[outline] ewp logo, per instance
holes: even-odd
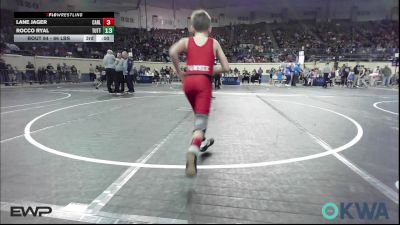
[[[355,208],[356,215],[360,219],[376,220],[381,219],[389,219],[389,216],[386,207],[385,203],[378,203],[376,202],[371,205],[365,202],[361,203],[358,202],[340,203],[340,209],[336,204],[332,202],[327,202],[329,203],[324,204],[322,208],[322,215],[326,220],[332,220],[340,216],[341,219],[354,219],[354,215],[349,211]]]
[[[21,206],[11,206],[10,209],[10,216],[15,217],[22,217],[20,216],[26,217],[29,213],[36,217],[38,214],[40,218],[43,214],[49,214],[52,212],[52,208],[50,207],[45,206],[31,207],[29,205],[25,211],[25,207]]]

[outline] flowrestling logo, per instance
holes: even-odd
[[[342,202],[338,205],[333,202],[329,202],[324,204],[322,208],[322,215],[325,219],[329,220],[333,220],[339,216],[341,220],[342,219],[358,219],[377,220],[384,219],[389,220],[389,215],[385,203],[379,202],[370,203],[364,202],[350,202],[346,203]]]

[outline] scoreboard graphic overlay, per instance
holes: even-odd
[[[14,12],[14,24],[15,28],[14,33],[14,42],[114,42],[114,12]]]

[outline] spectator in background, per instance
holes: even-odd
[[[17,66],[14,66],[15,76],[16,76],[15,79],[16,79],[15,82],[16,82],[20,81],[21,83],[22,79],[22,75],[23,73],[19,70]]]
[[[98,89],[102,84],[101,72],[101,68],[98,66],[96,66],[95,73],[96,79],[95,77],[94,84],[96,89]]]
[[[257,78],[257,73],[255,69],[253,69],[251,76],[250,80],[251,78],[251,83],[254,84],[254,83]]]
[[[7,76],[8,78],[7,71],[7,66],[4,60],[5,59],[0,58],[0,81],[1,83],[6,82]],[[7,85],[6,83],[5,85]]]
[[[343,88],[345,84],[347,87],[347,79],[350,72],[350,67],[348,67],[347,63],[343,65],[342,74],[342,84]]]
[[[214,86],[215,90],[220,89],[221,81],[221,74],[214,74]]]
[[[351,70],[347,78],[347,87],[353,88],[354,87],[354,83],[355,75],[354,70]]]
[[[53,84],[53,83],[55,76],[54,67],[50,64],[52,63],[48,63],[46,70],[47,70],[48,75],[48,79],[49,83]]]
[[[393,77],[394,80],[394,84],[392,84],[398,87],[399,87],[399,71],[397,71],[396,75],[395,73]]]
[[[261,80],[263,72],[264,72],[261,67],[260,67],[257,72],[257,78],[259,82],[259,84],[261,84]]]
[[[377,82],[380,78],[381,74],[381,70],[379,66],[378,65],[370,75],[369,74],[370,80],[370,85],[371,87],[375,86],[376,80]]]
[[[161,81],[162,83],[167,84],[167,80],[165,70],[163,67],[161,68],[159,74],[160,72]]]
[[[166,67],[165,69],[165,73],[168,80],[169,77],[170,81],[172,81],[173,75],[173,71],[171,67]]]
[[[34,65],[30,62],[28,62],[28,64],[26,66],[26,71],[27,77],[30,83],[31,86],[33,82],[34,82],[35,78],[35,69]]]
[[[140,65],[138,72],[138,76],[145,76],[146,70],[146,68],[142,65]]]
[[[136,84],[137,83],[138,71],[136,68],[137,67],[133,67],[132,71],[133,75],[133,83]]]
[[[294,65],[292,62],[290,65],[290,86],[296,86],[294,74]]]
[[[360,69],[361,69],[358,62],[357,63],[353,70],[354,70],[354,85],[357,87],[359,77],[360,73]]]
[[[73,65],[70,67],[71,71],[72,83],[79,83],[79,77],[77,67],[76,69],[75,65]]]
[[[215,37],[226,50],[230,62],[263,62],[267,59],[271,61],[281,61],[287,59],[291,52],[303,48],[311,54],[316,56],[359,57],[379,59],[383,60],[385,56],[394,52],[398,52],[398,21],[370,21],[366,28],[364,22],[353,22],[346,24],[321,22],[312,26],[312,32],[306,31],[300,28],[294,28],[289,24],[280,24],[279,29],[273,29],[272,34],[277,42],[279,48],[273,50],[271,38],[266,34],[265,25],[257,24],[237,25],[214,28]],[[186,36],[188,30],[176,29],[172,30],[154,29],[148,31],[138,28],[131,28],[115,27],[117,35],[113,45],[117,49],[123,49],[132,48],[134,60],[157,61],[168,61],[168,47],[181,37]],[[68,54],[73,57],[98,58],[100,52],[106,51],[109,45],[102,44],[95,48],[91,47],[91,43],[84,43],[78,46],[83,50],[77,52],[77,45],[70,43],[64,43],[55,45],[47,44],[26,45],[22,44],[12,44],[12,26],[2,26],[2,35],[6,35],[6,41],[2,40],[0,47],[3,52],[13,53],[21,50],[39,55],[54,56],[64,56]],[[320,37],[322,41],[315,39],[313,34]],[[234,35],[234,40],[230,40],[232,31]],[[262,55],[266,52],[270,52],[270,56]],[[361,53],[360,57],[354,53]],[[310,56],[305,60],[311,60]]]
[[[360,74],[357,85],[358,87],[362,87],[363,86],[365,88],[367,88],[367,84],[365,80],[366,77],[368,77],[367,70],[366,68],[362,67],[360,67]]]
[[[323,88],[327,88],[328,78],[329,80],[329,75],[331,71],[331,69],[329,65],[329,63],[328,61],[323,69],[323,78],[324,82],[323,84]]]
[[[278,70],[274,70],[274,74],[271,79],[274,86],[277,84],[275,83],[279,83],[281,86],[283,81],[284,81],[284,77],[283,72],[281,68],[276,69]]]
[[[328,78],[328,82],[332,88],[333,84],[334,86],[335,75],[336,77],[336,72],[334,68],[331,68],[331,71]]]
[[[128,60],[129,56],[127,51],[123,51],[121,54],[121,61],[123,70],[122,71],[122,81],[121,93],[124,93],[125,89],[125,83],[127,83],[127,81],[130,71],[133,68],[131,67],[130,67],[128,71]],[[133,63],[133,62],[130,63],[132,63],[131,65],[132,67]]]
[[[284,70],[284,73],[286,77],[286,86],[290,86],[291,80],[292,82],[291,77],[292,73],[291,69],[291,65],[288,63],[287,63]]]
[[[112,50],[107,50],[107,54],[104,56],[103,61],[103,66],[104,66],[106,70],[107,87],[109,94],[114,93],[114,91],[111,87],[112,83],[114,82],[115,72],[115,60],[116,60]]]
[[[161,77],[162,75],[163,77],[166,73],[164,68],[163,66],[160,70]]]
[[[90,81],[94,81],[96,76],[95,74],[95,70],[93,66],[91,65],[93,64],[90,64],[89,69],[89,77]]]
[[[159,72],[155,69],[153,71],[154,76],[153,81],[156,85],[157,87],[160,82],[160,76]]]
[[[313,84],[314,69],[311,69],[309,73],[306,75],[306,79],[307,81],[306,86],[312,86]]]
[[[16,73],[17,71],[13,69],[13,67],[9,64],[7,64],[8,70],[8,83],[5,84],[7,85],[11,85],[13,86],[15,84],[16,80]]]
[[[57,65],[57,78],[56,83],[60,83],[63,77],[62,70],[62,69],[59,63]]]
[[[101,73],[101,79],[103,83],[107,80],[106,75],[106,69],[102,66],[100,65],[98,66]]]
[[[126,59],[122,58],[122,54],[121,53],[117,53],[117,57],[115,61],[115,78],[114,82],[115,88],[115,93],[118,95],[122,95],[124,92],[124,81],[123,68],[123,64],[125,60]]]
[[[335,80],[334,78],[335,82],[335,86],[336,85],[340,86],[341,82],[341,76],[340,76],[341,74],[339,66],[335,71]]]
[[[133,57],[128,57],[128,55],[124,50],[123,55],[124,59],[125,57],[124,66],[124,74],[126,78],[127,88],[128,86],[128,91],[126,91],[130,94],[132,94],[136,91],[134,91],[134,86],[133,82],[135,73],[133,68],[134,62],[132,58]]]
[[[38,78],[39,84],[43,84],[45,81],[45,71],[44,66],[43,68],[42,66],[38,68],[38,72],[37,75],[38,73]]]
[[[275,69],[273,66],[270,70],[269,74],[270,80],[270,82],[268,83],[272,84],[272,80],[274,79],[272,79],[275,74]]]
[[[145,68],[145,75],[144,73],[145,76],[154,77],[154,75],[151,71],[150,68]]]
[[[382,72],[383,76],[383,82],[382,84],[387,87],[389,87],[390,83],[390,79],[392,74],[392,72],[388,65],[387,65],[383,68]]]
[[[171,84],[173,79],[174,79],[173,74],[174,73],[170,74],[165,74],[167,83],[170,84]]]
[[[311,70],[310,72],[309,68],[304,65],[304,69],[302,73],[303,74],[303,78],[304,84],[302,85],[307,86],[308,84],[308,80],[310,76]]]
[[[239,71],[235,66],[234,70],[234,74],[238,74],[239,72]]]
[[[294,73],[293,79],[292,86],[296,86],[296,82],[299,78],[300,72],[301,74],[301,68],[299,63],[295,63],[293,69],[293,75]]]
[[[69,66],[65,63],[63,65],[63,69],[65,74],[65,78],[66,82],[71,82],[71,67]]]
[[[312,69],[308,79],[308,86],[313,86],[314,79],[315,80],[318,76],[318,74],[317,69]]]
[[[1,81],[5,83],[5,86],[10,86],[10,79],[9,72],[10,74],[10,69],[8,69],[12,66],[9,64],[6,64],[2,65],[2,75],[1,79],[2,79]]]
[[[243,77],[241,81],[243,84],[245,79],[246,81],[247,79],[248,85],[250,82],[250,75],[246,69],[245,67],[242,73]]]

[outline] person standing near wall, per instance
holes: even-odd
[[[115,93],[118,95],[122,95],[124,92],[124,83],[123,68],[124,58],[123,60],[122,55],[121,53],[117,53],[117,57],[115,61],[115,78],[114,82],[115,86]]]
[[[171,84],[171,83],[173,79],[173,75],[167,74],[165,73],[167,83],[170,84]]]
[[[21,70],[17,68],[19,67],[15,66],[14,66],[16,78],[16,82],[20,82],[21,83],[23,78],[23,74]]]
[[[390,79],[392,74],[392,72],[388,65],[385,65],[385,66],[382,71],[383,77],[383,82],[382,84],[387,87],[389,87],[390,83]]]
[[[286,86],[290,86],[292,72],[291,74],[291,65],[288,63],[287,63],[284,70],[284,73],[286,77]]]
[[[307,86],[308,84],[308,79],[310,76],[310,70],[304,65],[303,73],[301,74],[303,74],[302,79],[303,77],[303,86]]]
[[[327,88],[328,78],[329,80],[329,75],[331,71],[331,69],[329,65],[329,63],[328,61],[323,69],[323,78],[324,82],[323,84],[323,88]]]
[[[221,79],[222,75],[220,74],[215,74],[213,75],[214,81],[214,88],[215,90],[220,89],[221,81]],[[214,62],[214,66],[218,65],[217,64],[217,60],[215,58]]]
[[[138,73],[139,73],[137,69],[135,68],[137,67],[133,67],[132,71],[133,77],[133,83],[136,84],[137,82]]]
[[[4,60],[5,59],[0,58],[0,83],[4,83],[7,87],[9,85],[6,83],[8,78],[7,72],[8,70],[7,71],[7,66]]]
[[[103,61],[103,66],[105,67],[106,71],[107,88],[109,93],[111,94],[114,93],[114,90],[112,90],[111,86],[114,80],[115,68],[115,60],[116,60],[112,50],[107,50],[107,54],[104,56]]]
[[[333,85],[334,87],[334,83],[336,75],[336,71],[334,67],[333,68],[332,66],[331,71],[329,75],[328,82],[332,88]]]
[[[357,62],[356,66],[354,68],[354,84],[357,88],[358,85],[358,82],[360,73],[360,69],[361,69],[358,62]]]
[[[367,84],[365,80],[365,79],[368,75],[367,73],[367,69],[363,67],[359,67],[361,68],[360,71],[360,76],[358,80],[357,86],[359,87],[363,86],[363,87],[367,88]]]
[[[259,78],[257,78],[260,85],[261,83],[262,75],[264,71],[263,71],[261,67],[260,66],[257,72],[257,77]]]
[[[45,70],[43,66],[40,66],[38,69],[37,75],[38,73],[38,78],[39,84],[43,84],[45,81]]]
[[[347,87],[347,79],[350,72],[350,68],[348,67],[347,63],[343,65],[342,74],[342,83],[343,87],[345,84]]]
[[[35,75],[35,69],[34,65],[30,62],[28,62],[28,64],[26,66],[26,73],[28,80],[29,78],[30,85],[32,85],[33,81],[34,83]]]
[[[251,74],[251,78],[250,79],[252,84],[254,84],[257,77],[257,73],[256,69],[253,69],[252,73]]]
[[[215,90],[220,89],[221,81],[221,74],[214,74],[214,88]]]
[[[91,65],[93,64],[90,64],[89,69],[89,77],[90,81],[94,81],[96,79],[95,70],[93,66]]]
[[[57,66],[56,71],[57,69],[57,76],[56,74],[57,78],[56,83],[60,83],[62,79],[62,70],[60,65],[58,62]]]
[[[269,79],[269,84],[272,84],[272,80],[274,79],[272,79],[275,74],[275,69],[273,66],[270,70],[269,75],[270,81]]]
[[[6,81],[5,85],[8,86],[14,85],[13,84],[15,79],[12,78],[15,77],[15,73],[13,67],[9,64],[7,64],[7,68],[8,74],[6,78],[5,79],[5,83]]]
[[[241,82],[244,83],[244,80],[247,80],[248,85],[250,82],[250,77],[248,72],[245,67],[242,72],[242,77]]]
[[[95,71],[95,75],[96,77],[94,81],[94,85],[97,90],[102,84],[101,72],[101,68],[98,66],[96,66]]]
[[[79,78],[78,71],[75,65],[73,65],[69,68],[71,68],[71,73],[72,81],[71,79],[72,83],[77,83],[79,82]]]
[[[234,74],[237,75],[239,74],[239,71],[235,66],[234,70]]]
[[[315,79],[317,78],[317,68],[316,70],[315,68],[311,70],[308,80],[308,86],[311,86],[312,88]]]
[[[153,69],[153,72],[154,76],[153,81],[156,85],[156,88],[161,82],[160,73],[155,69]]]
[[[375,86],[376,81],[380,79],[381,70],[379,66],[377,66],[373,71],[370,75],[369,73],[370,80],[369,83],[371,87]]]
[[[162,67],[159,72],[161,77],[161,79],[160,83],[163,84],[167,84],[167,80],[165,71],[163,67]]]
[[[64,64],[65,78],[66,82],[71,82],[71,66],[68,66],[65,62]]]
[[[128,57],[128,55],[126,51],[125,50],[122,54],[122,57],[125,58],[123,65],[124,69],[124,76],[125,76],[129,94],[133,94],[135,92],[134,90],[134,86],[133,82],[134,78],[134,71],[133,67],[134,63],[132,57]]]
[[[54,69],[54,67],[50,64],[52,63],[48,63],[47,68],[46,67],[48,74],[48,79],[49,83],[53,84],[54,76],[55,76]]]
[[[293,70],[294,75],[293,77],[292,86],[296,86],[296,83],[299,78],[299,76],[301,72],[301,68],[299,63],[295,63]]]

